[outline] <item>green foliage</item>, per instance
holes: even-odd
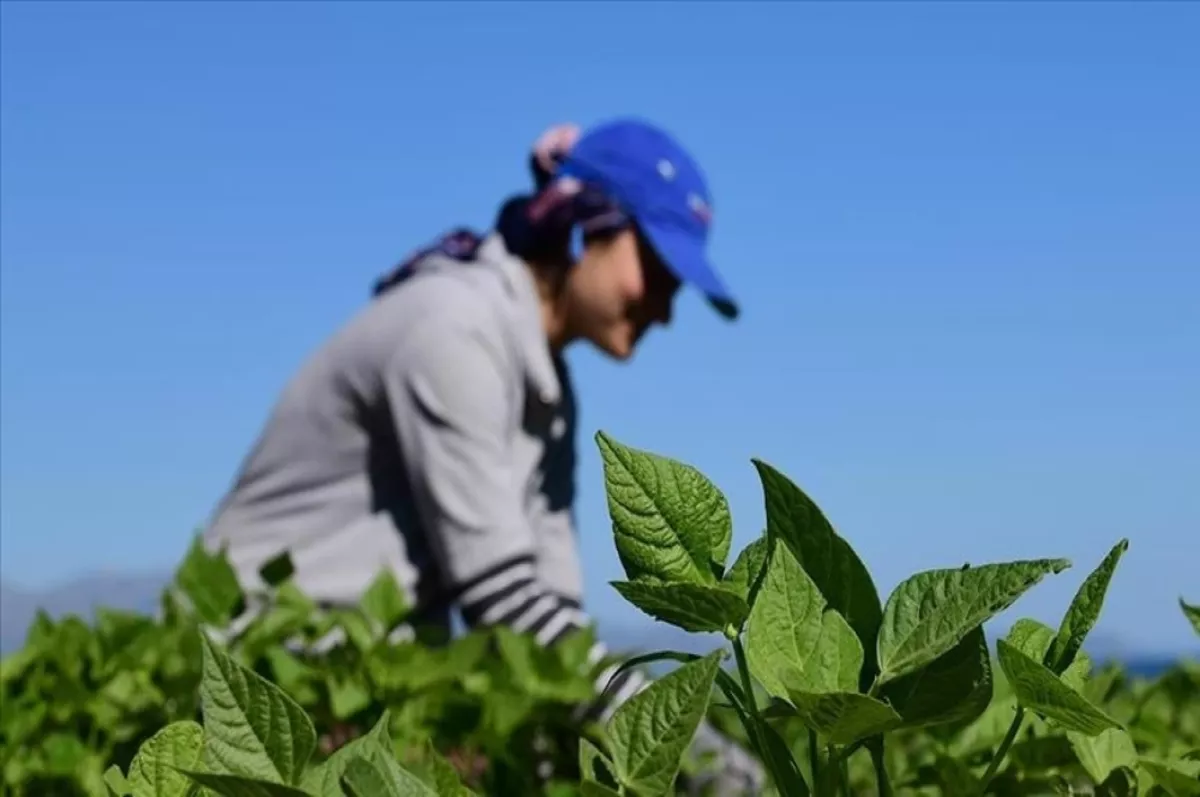
[[[198,768],[204,748],[204,732],[200,725],[191,721],[178,721],[162,729],[142,745],[130,766],[128,781],[129,787],[134,797],[187,797],[193,787],[184,772]]]
[[[636,794],[665,794],[675,781],[684,752],[705,714],[722,655],[720,650],[679,667],[621,705],[614,713],[607,727],[612,756],[612,768],[620,785]]]
[[[41,614],[29,631],[25,647],[0,661],[0,793],[15,795],[193,794],[179,785],[179,769],[221,781],[215,791],[339,794],[340,770],[331,781],[304,763],[337,759],[342,750],[353,749],[385,715],[390,745],[405,752],[404,764],[430,783],[444,783],[446,771],[457,772],[480,793],[552,794],[564,787],[576,789],[578,724],[571,716],[580,701],[594,698],[594,679],[610,661],[587,663],[593,635],[581,630],[550,650],[505,629],[472,632],[449,642],[420,627],[413,641],[388,641],[389,633],[408,617],[404,594],[391,576],[381,572],[356,608],[321,610],[296,587],[286,556],[262,568],[270,589],[241,617],[248,604],[223,553],[206,552],[197,539],[181,563],[155,617],[100,609],[91,626],[75,616],[56,621]],[[191,745],[203,718],[204,748]],[[224,640],[211,629],[237,628]]]
[[[1200,636],[1200,606],[1196,606],[1188,604],[1181,598],[1179,601],[1180,606],[1196,633]]]
[[[599,724],[577,725],[577,707],[594,698],[594,677],[612,662],[588,662],[592,632],[581,632],[548,649],[512,630],[473,631],[452,640],[420,627],[410,641],[396,641],[391,633],[411,618],[402,589],[382,572],[355,608],[320,609],[295,586],[291,561],[283,555],[261,569],[267,592],[248,599],[223,554],[192,545],[154,618],[101,610],[93,620],[36,618],[24,648],[0,662],[0,761],[6,795],[115,795],[119,797],[508,795],[660,797],[702,781],[705,767],[688,750],[704,718],[744,744],[768,772],[767,795],[1090,795],[1127,796],[1200,795],[1200,662],[1184,660],[1154,680],[1131,676],[1112,663],[1097,668],[1083,650],[1129,542],[1121,540],[1083,581],[1057,629],[1022,617],[990,648],[984,626],[1044,579],[1070,567],[1063,559],[1036,559],[924,571],[904,580],[882,601],[867,567],[812,500],[781,472],[756,459],[767,516],[766,528],[727,567],[734,528],[727,501],[717,487],[691,466],[599,436],[610,517],[626,580],[613,583],[615,591],[655,620],[697,633],[720,632],[726,644],[704,655],[659,650],[624,660],[621,668],[672,661],[675,665]],[[1179,599],[1186,620],[1200,626],[1200,609]]]
[[[859,673],[863,662],[863,648],[858,638],[842,615],[827,605],[823,596],[787,547],[778,547],[771,558],[762,586],[745,629],[745,646],[750,672],[771,695],[786,700],[794,693],[818,693],[857,690]]]
[[[768,529],[745,548],[723,575],[731,524],[727,503],[714,485],[689,465],[625,446],[604,433],[598,434],[616,543],[630,581],[617,585],[622,595],[657,619],[691,631],[723,630],[737,661],[738,679],[716,677],[735,733],[759,756],[770,776],[772,793],[782,795],[889,794],[1191,794],[1200,761],[1200,667],[1185,661],[1156,681],[1130,678],[1113,665],[1096,674],[1083,649],[1128,542],[1122,539],[1084,580],[1056,632],[1033,620],[1019,619],[991,656],[984,626],[1044,579],[1071,567],[1065,559],[1049,558],[930,570],[903,580],[882,603],[867,567],[810,498],[776,468],[755,459],[763,490]],[[669,704],[676,711],[689,700],[714,713],[710,696],[676,690]],[[622,777],[625,794],[666,794],[670,789],[661,782],[635,784]],[[722,590],[738,597],[739,605],[710,597]],[[1197,609],[1180,600],[1185,616],[1196,625]],[[643,659],[683,658],[666,651]],[[681,668],[700,667],[699,658]]]
[[[883,616],[883,609],[873,580],[865,565],[845,540],[838,536],[822,512],[808,496],[781,473],[765,462],[753,460],[762,484],[769,532],[783,542],[803,568],[830,608],[846,620],[859,639],[864,655],[863,678],[873,678],[876,671],[875,642]]]
[[[919,573],[903,581],[888,598],[878,640],[878,653],[881,672],[876,681],[880,685],[917,671],[953,649],[968,633],[1006,608],[1049,573],[1058,573],[1070,565],[1064,560],[1035,560],[986,565],[980,567],[944,569]]]

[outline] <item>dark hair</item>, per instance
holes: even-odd
[[[510,197],[503,202],[496,220],[495,229],[503,239],[509,252],[525,261],[546,265],[568,261],[573,225],[558,213],[544,219],[535,219],[531,211],[538,194],[518,194]]]
[[[524,194],[511,197],[503,203],[496,226],[511,253],[528,261],[548,265],[561,262],[571,262],[570,249],[572,236],[577,227],[580,231],[585,245],[593,241],[610,237],[629,226],[630,220],[618,205],[597,188],[571,180],[549,182],[532,195]]]
[[[530,162],[536,190],[533,194],[514,194],[503,202],[494,223],[494,229],[502,237],[509,252],[527,262],[545,267],[572,263],[571,243],[576,226],[580,229],[584,245],[611,237],[632,224],[631,220],[616,203],[595,187],[572,180],[557,180],[532,156]],[[417,250],[376,281],[373,287],[373,295],[378,296],[404,280],[418,261],[436,252],[469,261],[482,241],[483,235],[465,227],[459,227],[441,236],[432,243]]]

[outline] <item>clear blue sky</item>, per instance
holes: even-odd
[[[604,617],[636,621],[605,582],[618,577],[592,435],[597,428],[698,465],[728,493],[741,546],[762,527],[761,498],[750,456],[768,459],[808,489],[871,566],[884,593],[916,569],[1027,557],[1068,556],[1077,566],[1031,592],[1011,613],[1055,622],[1082,577],[1121,535],[1132,538],[1097,635],[1142,650],[1180,649],[1192,638],[1174,603],[1181,594],[1200,601],[1200,213],[1200,6],[1179,3],[621,4],[11,3],[0,5],[0,262],[2,266],[2,448],[0,574],[28,586],[46,585],[94,569],[170,569],[223,490],[283,382],[307,353],[365,302],[372,278],[413,247],[452,224],[487,225],[505,192],[526,187],[525,148],[548,123],[641,113],[676,131],[707,168],[716,197],[715,256],[744,303],[744,320],[730,327],[686,294],[674,329],[655,334],[627,368],[581,350],[573,355],[582,403],[581,527],[592,607]]]

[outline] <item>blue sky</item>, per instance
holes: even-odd
[[[708,171],[715,195],[714,255],[746,310],[732,327],[687,294],[672,329],[656,333],[627,367],[580,349],[572,355],[582,402],[581,528],[593,609],[614,621],[639,621],[606,584],[620,575],[604,507],[595,429],[697,465],[729,495],[739,547],[760,530],[764,512],[750,456],[767,459],[808,489],[867,561],[884,593],[917,569],[1027,557],[1068,556],[1076,568],[1042,584],[1007,614],[1055,622],[1081,579],[1120,536],[1132,539],[1096,634],[1134,649],[1160,651],[1193,644],[1174,601],[1200,594],[1200,191],[1200,8],[1190,4],[529,4],[105,3],[4,3],[0,8],[0,356],[0,524],[0,574],[28,586],[46,585],[86,571],[170,569],[223,490],[284,380],[308,352],[365,302],[372,278],[413,247],[455,223],[487,226],[501,197],[526,187],[525,150],[546,124],[639,113],[682,137]]]

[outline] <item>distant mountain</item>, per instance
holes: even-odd
[[[25,591],[13,588],[6,584],[0,582],[0,653],[7,653],[12,649],[20,646],[29,622],[36,613],[37,599]]]
[[[27,630],[41,608],[53,617],[75,614],[90,620],[95,609],[102,606],[151,614],[157,610],[160,596],[170,577],[162,574],[131,574],[100,573],[89,575],[46,590],[31,590],[0,581],[0,655],[22,647]]]

